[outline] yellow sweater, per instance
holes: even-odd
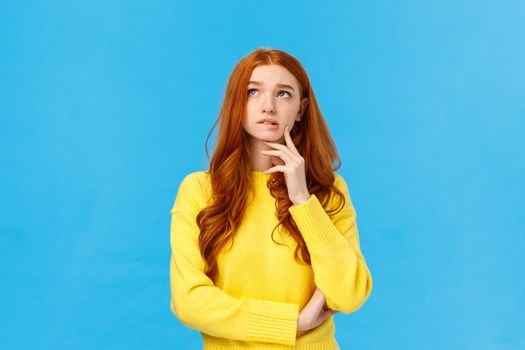
[[[270,174],[256,171],[251,172],[255,187],[254,195],[249,197],[249,202],[241,225],[236,232],[232,248],[221,252],[218,258],[218,277],[216,286],[203,272],[205,264],[198,247],[199,229],[195,220],[199,210],[205,207],[211,194],[211,187],[208,172],[198,171],[186,175],[179,187],[171,213],[170,239],[171,249],[170,274],[171,310],[181,323],[190,328],[200,331],[204,344],[203,350],[249,350],[276,349],[327,350],[340,349],[336,341],[333,316],[328,317],[322,324],[311,330],[297,332],[297,321],[300,310],[306,305],[317,287],[324,293],[328,307],[346,314],[356,311],[366,302],[372,290],[372,277],[360,249],[356,215],[345,180],[342,176],[334,172],[335,184],[345,195],[346,203],[343,211],[330,218],[314,193],[301,205],[289,207],[289,211],[304,239],[311,257],[312,266],[301,265],[294,260],[295,241],[286,234],[279,234],[282,230],[281,225],[273,234],[274,239],[289,246],[278,245],[272,241],[271,232],[278,221],[275,212],[275,201],[266,185]]]

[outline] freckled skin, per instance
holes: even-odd
[[[281,165],[285,163],[279,157],[263,155],[260,150],[269,150],[273,148],[263,143],[266,141],[285,144],[284,131],[284,126],[288,125],[290,132],[296,122],[300,121],[308,102],[307,98],[300,99],[300,88],[297,80],[287,69],[281,66],[272,64],[270,65],[262,65],[255,67],[249,81],[259,81],[262,85],[248,84],[247,89],[248,98],[246,110],[242,125],[244,129],[250,136],[250,146],[253,154],[252,165],[252,170],[263,171],[275,165]],[[273,130],[256,122],[265,117],[271,117],[279,122],[278,128]],[[292,88],[278,86],[278,84],[287,84]]]

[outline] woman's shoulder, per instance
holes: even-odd
[[[203,169],[199,171],[194,171],[186,174],[183,178],[180,184],[180,188],[181,188],[195,195],[201,194],[203,195],[209,192],[210,184],[209,177],[209,173]]]
[[[209,173],[203,169],[199,171],[194,171],[186,174],[180,183],[178,191],[177,196],[187,197],[191,197],[194,202],[196,202],[197,206],[203,206],[207,203],[210,196],[211,190],[211,185],[209,179]]]
[[[335,186],[340,189],[341,189],[344,187],[346,187],[346,181],[343,175],[340,174],[334,171],[333,173],[334,177],[334,186]]]
[[[208,173],[204,170],[200,170],[198,171],[194,171],[186,174],[183,179],[182,182],[188,182],[197,183],[201,182],[207,178],[208,177]]]
[[[194,171],[184,175],[178,187],[174,204],[171,211],[194,212],[196,210],[206,206],[209,196],[209,187],[207,179],[207,175],[205,171]]]
[[[333,173],[334,175],[334,186],[341,191],[346,200],[345,207],[351,210],[355,210],[350,193],[347,181],[343,175],[338,173],[334,171]]]

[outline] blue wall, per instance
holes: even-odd
[[[117,1],[42,1],[4,0],[0,5],[0,248],[2,348],[9,349],[198,349],[203,344],[197,331],[183,327],[169,310],[169,236],[170,212],[180,180],[190,172],[207,168],[204,141],[218,113],[228,77],[237,61],[260,45],[286,50],[303,62],[340,152],[342,166],[358,215],[362,249],[374,277],[374,289],[368,302],[353,315],[336,314],[336,336],[343,349],[523,349],[525,345],[525,233],[523,226],[525,187],[525,3],[521,1],[318,1],[245,2]]]

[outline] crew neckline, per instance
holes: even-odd
[[[268,176],[272,174],[270,173],[264,173],[264,171],[257,171],[251,170],[251,173],[254,175],[259,175]]]

